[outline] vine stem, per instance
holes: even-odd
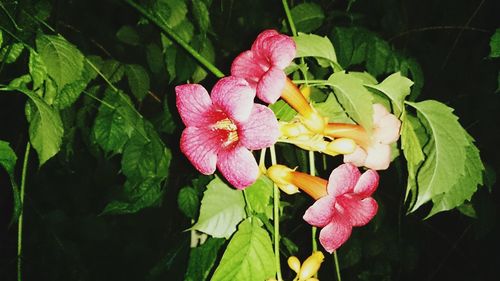
[[[310,174],[311,176],[315,176],[316,175],[315,158],[314,151],[309,151],[308,155],[309,157],[309,162]],[[311,233],[312,235],[312,250],[314,253],[318,249],[316,236],[317,230],[317,228],[313,226],[312,229]]]
[[[337,252],[335,249],[333,253],[335,266],[336,271],[337,281],[341,281],[341,279],[340,268],[338,259]]]
[[[140,5],[136,3],[132,0],[124,0],[125,4],[126,3],[138,11],[142,15],[162,30],[166,35],[172,39],[183,48],[195,59],[209,71],[213,74],[218,78],[221,78],[225,76],[218,68],[209,61],[193,48],[179,36],[169,27],[165,23],[160,21],[156,16],[145,9]]]
[[[29,140],[26,145],[26,148],[23,163],[21,181],[20,193],[21,211],[19,216],[18,225],[18,233],[17,254],[17,280],[20,281],[22,280],[22,241],[24,209],[24,199],[26,180],[27,167],[31,146]]]
[[[293,36],[297,36],[297,31],[292,18],[290,10],[288,4],[287,0],[282,0],[282,3],[290,28],[293,35]]]
[[[274,233],[274,246],[275,260],[276,272],[278,281],[283,281],[282,277],[280,261],[280,254],[279,250],[280,246],[279,244],[280,240],[279,227],[279,219],[280,197],[280,190],[274,182],[273,184],[273,207],[274,215],[273,213]],[[277,161],[275,147],[273,144],[270,148],[271,160],[272,165],[276,165]]]

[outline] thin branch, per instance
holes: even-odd
[[[401,37],[409,35],[415,33],[430,31],[447,30],[454,30],[458,29],[462,30],[478,32],[485,33],[490,33],[490,31],[485,29],[478,28],[466,26],[430,26],[428,27],[424,27],[412,29],[405,31],[402,32],[392,37],[388,40],[390,42]]]

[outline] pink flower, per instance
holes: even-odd
[[[319,237],[320,243],[327,251],[331,253],[338,248],[350,237],[353,226],[362,226],[367,224],[375,215],[378,209],[378,204],[371,196],[378,186],[379,178],[378,173],[373,170],[369,170],[361,174],[356,166],[349,164],[343,164],[332,171],[327,186],[327,195],[320,198],[310,207],[306,211],[303,217],[305,221],[314,226],[322,227]]]
[[[186,127],[181,135],[180,147],[182,151],[198,171],[206,175],[214,173],[217,168],[228,181],[238,189],[242,189],[254,183],[259,175],[259,168],[250,150],[260,149],[270,146],[276,142],[279,135],[278,123],[272,111],[266,107],[253,102],[254,95],[252,90],[244,79],[233,77],[227,77],[218,81],[213,88],[210,96],[202,86],[197,84],[184,84],[176,87],[177,107],[181,117]]]
[[[390,145],[399,139],[400,129],[401,123],[399,119],[388,111],[382,104],[373,104],[373,122],[374,126],[371,136],[371,142],[362,147],[358,147],[353,153],[344,155],[344,163],[351,163],[357,166],[364,166],[371,169],[380,170],[384,170],[388,168],[391,161],[391,149]]]
[[[267,103],[274,103],[279,98],[287,80],[286,75],[283,70],[291,63],[295,56],[296,52],[296,47],[294,41],[288,36],[279,33],[275,30],[265,30],[258,35],[250,50],[241,53],[233,62],[231,68],[231,75],[234,76],[244,78],[254,90],[259,99]]]

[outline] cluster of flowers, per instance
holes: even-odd
[[[261,172],[251,151],[266,148],[279,141],[291,143],[308,150],[318,151],[331,155],[344,154],[344,164],[333,170],[328,181],[278,165],[271,166],[266,173],[285,193],[296,193],[299,188],[317,200],[306,212],[303,217],[309,224],[321,227],[320,242],[330,254],[347,240],[353,227],[367,224],[377,212],[378,205],[371,195],[378,186],[379,177],[375,170],[387,169],[390,162],[390,145],[399,139],[400,121],[381,104],[374,104],[373,129],[369,131],[357,124],[330,123],[313,108],[298,88],[285,74],[284,69],[290,65],[296,54],[296,47],[293,39],[272,29],[259,34],[251,48],[237,56],[231,66],[231,76],[220,79],[214,86],[210,96],[203,86],[196,84],[184,84],[176,87],[177,108],[186,127],[181,136],[180,148],[197,170],[206,175],[214,173],[217,168],[231,185],[239,189],[243,189],[255,182]],[[267,107],[253,102],[256,96],[265,103],[275,103],[280,97],[299,113],[292,122],[278,122],[273,112]],[[363,166],[370,169],[361,174],[356,166]]]

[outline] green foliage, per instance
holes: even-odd
[[[261,228],[260,223],[257,218],[249,218],[240,224],[237,231],[231,240],[211,280],[213,281],[234,280],[266,280],[274,276],[276,269],[273,261],[274,257],[271,241],[267,232]]]
[[[15,63],[22,53],[24,49],[24,45],[21,43],[13,43],[15,44],[8,45],[4,45],[0,50],[0,62],[4,62],[8,64]]]
[[[197,222],[191,228],[211,235],[211,236],[219,238],[229,238],[236,230],[238,223],[246,217],[245,210],[245,203],[242,191],[233,189],[223,182],[220,178],[215,177],[208,185],[201,202],[200,214]]]
[[[192,11],[198,27],[201,33],[204,34],[207,32],[210,27],[210,21],[208,8],[205,2],[200,0],[192,0]]]
[[[324,67],[330,66],[339,68],[336,53],[334,48],[331,42],[327,37],[323,37],[313,34],[306,34],[300,33],[298,36],[294,37],[297,49],[296,57],[300,58],[303,57],[315,57],[320,65]]]
[[[398,116],[403,112],[405,99],[410,93],[410,88],[413,84],[413,82],[407,78],[403,76],[399,72],[393,74],[388,77],[378,85],[365,85],[366,87],[378,90],[387,96],[392,102],[394,114]]]
[[[327,99],[323,102],[318,103],[314,104],[314,108],[324,117],[328,118],[328,122],[351,123],[355,123],[347,115],[342,106],[337,100],[337,99],[333,93],[330,93],[327,97]]]
[[[307,33],[311,32],[317,29],[322,25],[325,18],[325,15],[322,8],[318,4],[312,3],[303,3],[293,7],[290,11],[297,30],[297,31]]]
[[[247,202],[250,207],[254,212],[259,213],[263,213],[265,214],[270,204],[270,200],[272,196],[273,192],[273,182],[269,178],[265,176],[261,176],[255,183],[248,187],[244,190]]]
[[[199,196],[198,198],[198,193],[195,188],[187,186],[180,189],[177,199],[177,203],[179,207],[179,208],[186,217],[193,219],[195,219],[196,215],[197,215],[200,203]]]
[[[498,28],[492,36],[491,35],[489,46],[490,44],[490,52],[489,57],[492,58],[496,58],[500,57],[500,28]]]
[[[150,81],[149,76],[146,70],[140,65],[135,64],[131,64],[126,66],[125,74],[127,75],[129,86],[133,95],[141,102],[147,94],[149,90],[150,86]]]
[[[282,100],[279,100],[273,104],[272,104],[268,107],[273,111],[277,118],[279,120],[283,121],[288,122],[294,118],[297,114],[297,112],[292,108],[286,102]]]
[[[17,157],[15,153],[11,148],[9,143],[2,140],[0,140],[0,164],[5,170],[9,176],[13,193],[13,203],[14,209],[12,217],[12,221],[16,220],[21,212],[22,208],[22,204],[19,193],[19,189],[15,180],[14,171],[15,173],[15,166],[17,161]]]
[[[124,25],[117,31],[116,36],[121,42],[134,46],[137,46],[141,44],[140,39],[140,37],[137,31],[133,27],[128,25]]]
[[[207,280],[208,276],[216,261],[217,260],[218,252],[225,242],[225,239],[215,238],[208,238],[206,242],[199,246],[191,249],[188,266],[184,280],[187,281],[203,281]]]

